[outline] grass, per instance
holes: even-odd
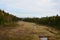
[[[20,21],[20,22],[17,22],[18,25],[16,27],[15,26],[14,27],[12,26],[11,29],[10,29],[6,27],[6,28],[3,29],[0,29],[0,37],[1,37],[0,40],[41,40],[39,38],[40,35],[47,35],[47,36],[50,35],[51,36],[54,35],[54,36],[59,36],[60,37],[59,35],[60,35],[59,32],[53,28],[53,31],[52,28],[49,27],[50,28],[47,27],[42,25],[42,26],[41,25],[38,25],[34,23],[29,23],[29,22],[22,22]],[[59,40],[60,38],[57,37],[54,38],[55,40]],[[50,31],[54,32],[54,33],[52,33]],[[55,32],[58,32],[58,33],[55,33]],[[51,30],[49,31],[49,30]],[[51,40],[52,40],[52,39]]]

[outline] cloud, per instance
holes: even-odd
[[[42,14],[41,13],[45,14],[43,13],[48,14],[52,13],[51,14],[53,13],[57,13],[57,9],[60,7],[58,5],[60,4],[58,2],[60,1],[52,0],[0,0],[0,4],[5,5],[5,8],[10,11],[13,13],[16,12],[17,13],[21,13],[25,14],[22,12],[29,13],[30,11],[31,14],[36,12],[37,15],[37,13],[40,14],[38,13]],[[11,9],[15,9],[13,10],[11,11]],[[18,11],[19,10],[21,11]],[[13,12],[13,11],[14,11],[15,12]],[[26,13],[26,15],[27,15],[27,14]]]
[[[52,3],[48,0],[21,0],[23,1],[19,0],[3,0],[0,2],[4,3],[7,7],[16,8],[20,9],[18,8],[22,9],[33,10],[37,9],[38,10],[49,7],[50,6],[51,7],[52,5],[52,8],[55,4],[56,3]]]

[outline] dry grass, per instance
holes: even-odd
[[[39,35],[44,36],[55,36],[53,37],[54,39],[55,40],[59,40],[60,38],[60,36],[59,31],[53,28],[47,27],[48,26],[38,25],[34,23],[32,23],[20,21],[16,23],[19,25],[16,27],[4,28],[0,29],[0,40],[39,40]],[[58,37],[59,35],[59,39]],[[52,40],[52,38],[50,39]],[[56,38],[56,36],[57,36],[57,37]]]

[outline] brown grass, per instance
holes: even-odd
[[[48,26],[38,25],[34,23],[32,23],[20,21],[16,23],[19,24],[15,27],[10,27],[6,28],[8,27],[4,28],[1,28],[0,31],[0,40],[39,40],[39,36],[51,36],[50,40],[51,39],[52,40],[52,38],[54,38],[54,40],[60,40],[60,36],[59,31],[53,28],[47,27]],[[53,35],[54,37],[52,37]],[[58,38],[58,36],[59,36],[59,37]]]

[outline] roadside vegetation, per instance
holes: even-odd
[[[4,26],[10,26],[16,24],[13,22],[15,22],[19,19],[17,17],[4,11],[5,10],[0,10],[0,28],[2,26],[6,27]]]
[[[26,21],[29,22],[33,22],[37,24],[38,24],[42,25],[40,24],[50,26],[55,28],[59,30],[60,30],[60,16],[56,15],[56,16],[47,17],[37,18],[21,18],[20,20]]]
[[[54,36],[54,38],[56,40],[60,40],[60,31],[57,30],[58,28],[60,30],[60,16],[56,15],[56,16],[47,17],[37,18],[19,18],[13,15],[8,13],[3,10],[0,10],[0,40],[40,40],[39,37],[41,35],[45,35],[49,36],[47,35]],[[56,35],[58,37],[55,38]],[[25,21],[27,22],[24,22]],[[32,22],[32,23],[31,24],[31,22]],[[44,26],[43,27],[43,25],[44,25]],[[46,25],[48,26],[45,26]],[[16,26],[16,27],[15,28],[15,26]],[[50,26],[50,27],[49,28],[49,26]],[[51,28],[52,27],[54,28]],[[55,28],[56,28],[56,29],[55,30]],[[52,36],[52,38],[53,38],[53,37]]]
[[[56,16],[47,17],[37,18],[27,18],[29,17],[25,18],[19,18],[13,15],[8,13],[3,10],[0,10],[0,27],[1,25],[4,26],[8,26],[9,25],[10,27],[10,23],[11,25],[16,23],[15,22],[19,21],[17,20],[21,21],[32,22],[33,22],[37,24],[47,25],[53,27],[57,29],[60,29],[60,16],[56,15]]]

